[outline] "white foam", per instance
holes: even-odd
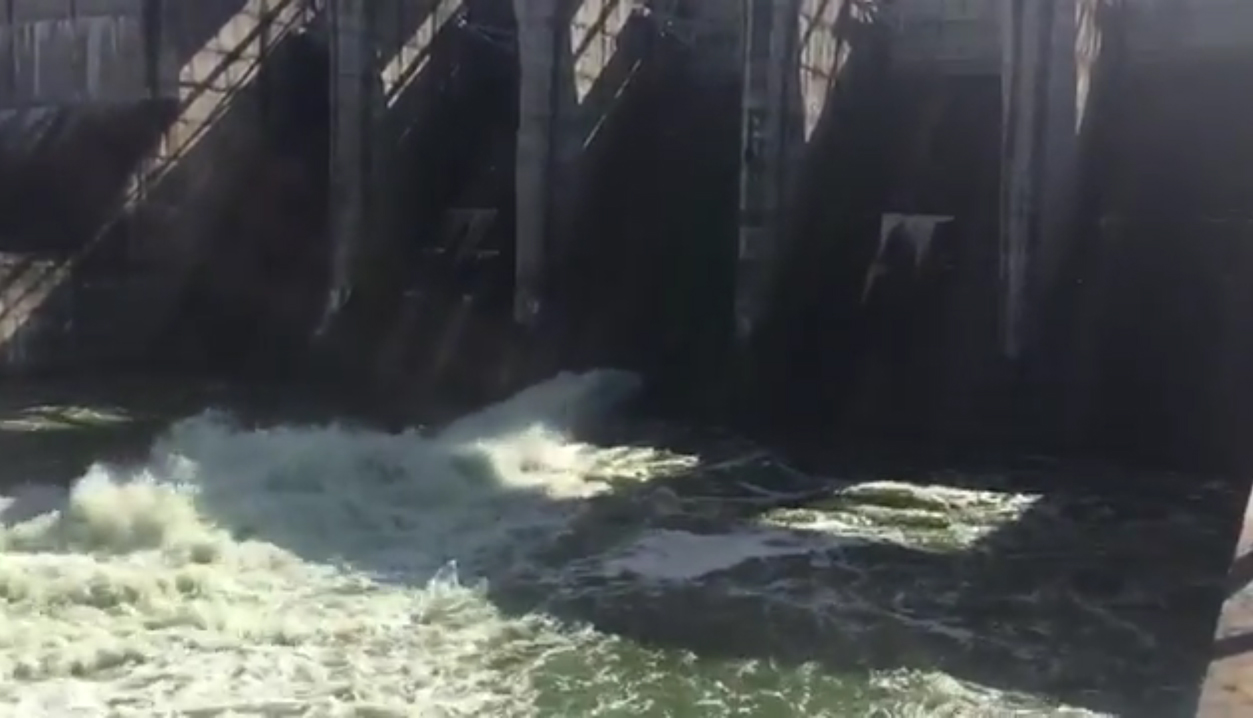
[[[327,426],[244,431],[219,414],[178,423],[156,447],[149,465],[130,474],[96,466],[64,497],[51,490],[29,490],[4,504],[12,519],[0,535],[0,593],[8,619],[0,623],[0,675],[21,679],[0,681],[0,703],[21,715],[280,715],[346,715],[354,709],[409,716],[417,705],[423,715],[523,715],[529,702],[528,672],[495,668],[492,644],[513,641],[523,666],[562,634],[543,616],[504,618],[476,584],[463,585],[457,568],[474,574],[494,561],[511,560],[535,535],[558,530],[582,498],[607,489],[596,449],[569,441],[561,433],[586,394],[603,405],[604,388],[594,374],[558,379],[494,408],[487,421],[465,420],[436,440]]]
[[[692,464],[693,459],[646,448],[598,448],[571,441],[568,430],[611,409],[635,386],[629,374],[596,372],[558,377],[458,423],[433,438],[330,426],[243,430],[224,416],[207,414],[176,424],[154,448],[148,464],[132,471],[96,466],[67,493],[43,487],[27,488],[0,504],[0,715],[17,718],[193,716],[200,718],[247,716],[443,716],[508,717],[621,714],[624,706],[654,705],[646,689],[727,703],[724,685],[676,675],[673,659],[540,613],[506,615],[482,579],[517,569],[589,509],[585,499]],[[751,560],[802,553],[836,545],[838,537],[799,538],[785,529],[760,528],[714,535],[661,531],[646,534],[627,551],[608,558],[607,569],[647,579],[690,580]],[[840,678],[810,677],[796,688],[797,701],[821,680],[835,687]],[[807,715],[841,715],[826,708],[808,710]],[[563,692],[566,683],[580,685],[574,698]]]

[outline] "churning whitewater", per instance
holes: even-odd
[[[0,715],[13,717],[442,716],[643,716],[1086,715],[924,671],[886,670],[851,678],[806,661],[790,664],[732,652],[704,656],[697,644],[649,645],[597,621],[598,606],[615,605],[616,626],[631,626],[630,611],[641,606],[680,625],[701,589],[840,619],[839,590],[805,575],[833,563],[851,542],[900,543],[906,538],[878,528],[873,516],[784,510],[731,521],[700,498],[649,488],[651,482],[695,472],[697,458],[642,446],[595,446],[574,440],[578,428],[607,414],[636,388],[632,375],[602,371],[560,376],[432,434],[380,432],[336,425],[244,428],[227,414],[207,413],[174,424],[156,444],[142,468],[94,467],[64,495],[49,487],[25,486],[0,503]],[[1032,497],[937,493],[928,499],[971,518],[934,529],[919,551],[939,551],[969,542],[1022,512]],[[749,571],[775,561],[788,564],[790,574]],[[742,624],[749,634],[769,619],[769,610]]]

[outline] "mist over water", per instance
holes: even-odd
[[[602,420],[636,389],[633,375],[600,371],[554,378],[434,433],[385,433],[338,425],[247,428],[225,413],[207,413],[173,424],[139,467],[94,467],[67,491],[28,485],[0,504],[0,716],[370,717],[533,716],[924,716],[1093,715],[923,670],[837,671],[814,660],[783,661],[752,650],[756,635],[773,630],[805,640],[796,618],[835,625],[856,641],[860,617],[894,610],[891,605],[872,605],[843,590],[842,558],[849,546],[908,547],[924,554],[957,550],[1020,515],[1035,497],[883,484],[831,490],[845,505],[873,495],[864,511],[782,508],[744,519],[711,498],[651,486],[701,469],[701,458],[636,443],[615,446],[580,443],[578,429]],[[739,650],[703,651],[728,636],[682,635],[724,604],[730,634],[742,630]],[[642,622],[675,625],[671,643],[633,640],[629,628]],[[916,532],[882,520],[886,496],[915,520]],[[739,482],[752,499],[773,490]]]

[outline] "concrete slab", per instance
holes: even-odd
[[[1253,494],[1247,504],[1242,528],[1229,574],[1228,597],[1222,607],[1215,636],[1211,662],[1203,684],[1196,714],[1197,718],[1235,718],[1253,715]]]

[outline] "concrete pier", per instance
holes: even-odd
[[[370,279],[361,264],[371,242],[377,242],[378,224],[370,221],[377,211],[376,173],[379,163],[379,129],[384,100],[379,76],[381,68],[377,46],[379,3],[359,0],[329,0],[328,15],[331,61],[331,215],[330,224],[332,251],[330,286],[320,333],[329,333],[352,293]]]
[[[1060,264],[1076,227],[1074,218],[1086,118],[1102,56],[1104,24],[1112,21],[1113,5],[1105,0],[1071,0],[1057,3],[1009,2],[1003,9],[1003,127],[1001,215],[1002,229],[1001,271],[1002,277],[1002,344],[1005,355],[1016,360],[1033,341],[1037,314],[1056,282]]]
[[[755,0],[746,4],[744,24],[743,106],[741,119],[743,136],[739,234],[737,246],[738,266],[735,309],[737,339],[748,340],[759,321],[777,255],[783,217],[782,212],[790,158],[786,151],[789,105],[787,101],[798,40],[795,26],[799,8],[790,3]]]

